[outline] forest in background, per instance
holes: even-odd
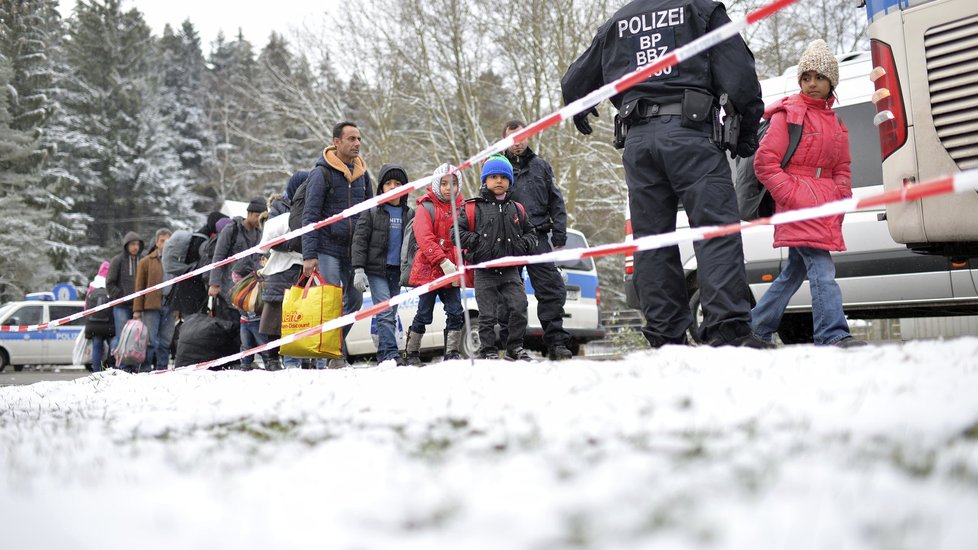
[[[58,13],[57,0],[0,0],[0,302],[22,298],[26,292],[49,289],[57,281],[86,286],[102,261],[122,251],[121,236],[133,229],[148,241],[158,227],[193,229],[226,199],[241,200],[282,191],[291,172],[311,167],[330,140],[332,126],[341,119],[357,122],[364,138],[362,154],[372,170],[389,161],[403,164],[412,180],[428,174],[442,162],[460,163],[500,138],[504,122],[516,117],[529,123],[561,107],[559,80],[568,65],[588,46],[597,27],[625,2],[569,0],[364,0],[348,12],[326,14],[318,28],[294,28],[262,38],[241,35],[200,37],[190,16],[179,28],[166,27],[161,36],[154,35],[138,9],[127,9],[120,0],[79,1],[71,14]],[[626,192],[619,154],[611,145],[613,106],[604,102],[592,136],[582,136],[568,123],[533,138],[529,146],[551,163],[567,204],[569,225],[586,233],[592,245],[622,241]],[[865,14],[849,0],[815,0],[795,5],[745,32],[761,78],[779,75],[794,64],[810,39],[825,38],[839,53],[867,49]],[[605,304],[623,304],[623,257],[597,259]],[[726,4],[732,19],[758,7],[762,0],[735,0]],[[478,173],[468,170],[462,191],[469,197],[477,190]]]

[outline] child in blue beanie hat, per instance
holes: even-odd
[[[508,179],[510,188],[513,184],[514,180],[513,168],[508,159],[501,155],[495,155],[488,158],[482,167],[481,178],[482,186],[485,187],[487,178],[492,175],[501,175]]]
[[[457,220],[461,247],[466,251],[464,259],[469,263],[477,263],[508,256],[522,256],[536,249],[536,235],[523,207],[509,196],[508,192],[513,182],[513,168],[504,156],[493,156],[484,163],[481,174],[482,184],[479,196],[467,201]],[[505,343],[505,359],[512,361],[530,361],[530,356],[522,346],[527,324],[527,299],[521,274],[522,267],[513,267],[476,270],[474,283],[479,312],[480,357],[498,360],[501,350],[497,348],[495,329],[498,310],[508,311],[508,319],[498,319],[499,324],[508,325],[508,339]]]

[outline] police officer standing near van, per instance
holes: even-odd
[[[742,118],[740,130],[727,141],[727,147],[744,158],[757,149],[756,131],[763,109],[760,86],[756,76],[753,55],[738,35],[689,60],[657,73],[611,100],[619,112],[621,131],[616,130],[616,146],[624,148],[623,161],[629,196],[633,234],[638,237],[675,231],[677,208],[681,200],[692,226],[723,225],[739,221],[738,208],[716,109],[723,93]],[[729,21],[722,4],[708,0],[632,0],[599,28],[589,48],[569,67],[561,82],[565,104],[579,99],[599,87],[676,50]],[[713,345],[770,347],[752,335],[750,327],[750,297],[745,272],[740,234],[695,243],[699,289],[704,316],[698,339]],[[692,320],[678,246],[636,253],[634,282],[646,322],[643,331],[652,347],[687,343],[685,334]],[[574,117],[576,128],[585,135],[592,133],[587,114],[598,115],[595,108]]]

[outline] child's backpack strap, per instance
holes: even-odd
[[[469,226],[469,231],[476,231],[475,226],[475,214],[476,206],[475,201],[466,201],[465,206],[465,211]]]

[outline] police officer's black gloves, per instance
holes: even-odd
[[[590,110],[574,115],[573,120],[576,127],[579,132],[585,135],[590,135],[593,131],[591,126],[587,118],[590,113],[597,117],[599,116],[598,112],[594,106]]]
[[[746,135],[741,134],[738,140],[736,151],[737,156],[741,158],[747,158],[753,155],[758,148],[758,141],[755,133]]]

